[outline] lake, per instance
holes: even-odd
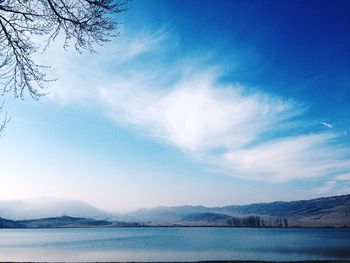
[[[209,260],[291,260],[350,259],[350,229],[334,229],[278,228],[233,228],[193,227],[173,228],[169,227],[149,228],[142,228],[99,228],[65,229],[0,229],[0,261],[186,261]]]

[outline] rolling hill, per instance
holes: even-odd
[[[115,216],[115,214],[101,210],[85,202],[63,198],[43,197],[25,200],[5,201],[0,201],[0,217],[13,219],[16,220],[20,220],[42,218],[55,217],[59,217],[63,215],[69,215],[75,217],[83,217],[88,218],[101,219],[105,220]]]
[[[297,226],[318,227],[333,226],[337,227],[346,226],[350,227],[350,194],[348,195],[336,196],[319,198],[315,199],[286,202],[279,201],[270,203],[259,203],[247,205],[236,205],[220,207],[188,206],[166,207],[158,207],[150,209],[143,209],[126,214],[122,218],[127,221],[145,222],[151,224],[187,224],[191,221],[191,225],[198,223],[198,224],[231,225],[236,219],[245,218],[252,216],[257,216],[264,220],[265,226],[275,226],[284,225],[286,219],[289,226]]]
[[[71,223],[75,226],[89,226],[89,222],[95,226],[137,226],[141,225],[154,226],[223,226],[290,227],[350,227],[350,194],[346,195],[326,197],[308,200],[285,202],[280,201],[268,203],[259,203],[247,205],[237,205],[218,207],[192,206],[183,206],[167,207],[161,206],[149,209],[144,209],[122,214],[117,214],[103,211],[88,204],[80,201],[53,198],[39,199],[27,201],[0,201],[0,227],[14,227],[22,225],[33,227],[69,227],[69,218],[78,218],[82,221],[75,219]],[[57,223],[54,218],[59,218]]]

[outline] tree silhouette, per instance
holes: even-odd
[[[118,35],[112,32],[117,28],[118,24],[115,14],[124,11],[126,7],[126,1],[117,2],[114,0],[0,0],[0,87],[2,94],[12,91],[15,97],[23,97],[26,89],[34,99],[39,98],[42,94],[40,90],[45,87],[45,83],[49,80],[45,78],[44,66],[36,64],[31,55],[36,52],[39,47],[47,48],[50,43],[60,34],[64,36],[64,42],[63,46],[66,48],[72,44],[77,51],[87,50],[93,51],[93,44],[99,45],[107,41],[113,36]],[[41,45],[35,42],[33,38],[40,38]]]
[[[84,50],[93,51],[94,44],[100,45],[108,41],[113,37],[119,35],[115,31],[119,24],[116,20],[116,14],[120,13],[126,10],[128,0],[8,0],[0,0],[0,95],[11,92],[15,98],[19,97],[23,98],[27,91],[33,99],[37,99],[44,94],[42,90],[50,80],[46,78],[45,71],[45,66],[37,64],[33,59],[32,56],[40,47],[45,51],[52,41],[56,39],[59,35],[63,36],[64,42],[62,47],[67,48],[71,45],[79,52]],[[0,137],[3,132],[6,124],[9,120],[6,114],[5,117],[0,123]],[[3,107],[3,103],[0,108],[0,114]]]
[[[7,114],[6,112],[4,119],[3,119],[1,123],[0,121],[0,139],[3,136],[6,125],[9,121],[10,119]],[[3,111],[3,105],[4,103],[0,105],[0,115]]]

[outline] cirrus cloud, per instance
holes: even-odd
[[[185,74],[170,86],[163,87],[153,79],[139,79],[134,75],[131,81],[118,79],[118,84],[100,88],[101,99],[108,109],[108,115],[120,125],[125,125],[141,130],[143,134],[170,144],[194,156],[200,156],[201,161],[212,165],[225,174],[248,179],[267,181],[286,181],[296,179],[318,177],[341,173],[350,169],[350,163],[347,154],[347,146],[335,144],[338,135],[334,133],[317,132],[293,135],[288,135],[291,129],[297,129],[302,123],[291,119],[301,119],[301,113],[305,111],[304,107],[293,101],[280,98],[260,92],[247,93],[242,85],[225,85],[219,83],[220,73],[216,70],[196,71]],[[266,134],[271,134],[270,138],[266,140]]]
[[[86,65],[79,60],[67,59],[67,55],[56,54],[58,65],[54,66],[65,73],[66,80],[58,83],[59,87],[52,95],[53,101],[73,103],[85,101],[96,103],[103,107],[108,117],[119,125],[128,127],[138,133],[157,141],[171,145],[217,170],[225,174],[247,179],[266,181],[283,181],[346,174],[350,172],[349,145],[338,143],[338,133],[331,131],[302,129],[306,121],[302,117],[307,107],[293,100],[272,95],[258,89],[254,91],[242,84],[221,82],[221,78],[226,74],[224,65],[213,64],[213,58],[205,59],[195,57],[174,57],[171,35],[163,28],[153,33],[149,32],[137,34],[132,38],[121,39],[119,45],[115,50],[103,49],[101,54]],[[105,67],[109,66],[107,71],[99,70]]]

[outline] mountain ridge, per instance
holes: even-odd
[[[233,205],[218,207],[193,206],[189,205],[177,206],[159,206],[149,209],[145,208],[130,212],[121,214],[113,213],[101,210],[87,203],[81,201],[55,198],[41,200],[37,199],[25,207],[23,201],[0,201],[0,217],[11,219],[24,220],[32,220],[36,218],[41,218],[58,217],[65,215],[81,218],[90,218],[96,220],[103,220],[111,222],[134,222],[141,225],[154,226],[188,225],[199,226],[240,226],[244,225],[253,226],[268,226],[272,227],[285,225],[292,226],[320,227],[331,226],[338,227],[345,226],[350,227],[350,194],[345,195],[322,197],[308,200],[286,201],[276,201],[268,203],[255,203],[247,205]],[[17,217],[10,217],[11,213]]]
[[[20,220],[40,218],[58,217],[67,214],[77,217],[84,217],[98,219],[107,219],[116,215],[110,212],[99,209],[86,202],[70,199],[65,198],[47,197],[40,197],[38,198],[34,198],[23,200],[18,200],[0,201],[0,217],[9,218],[16,220]]]

